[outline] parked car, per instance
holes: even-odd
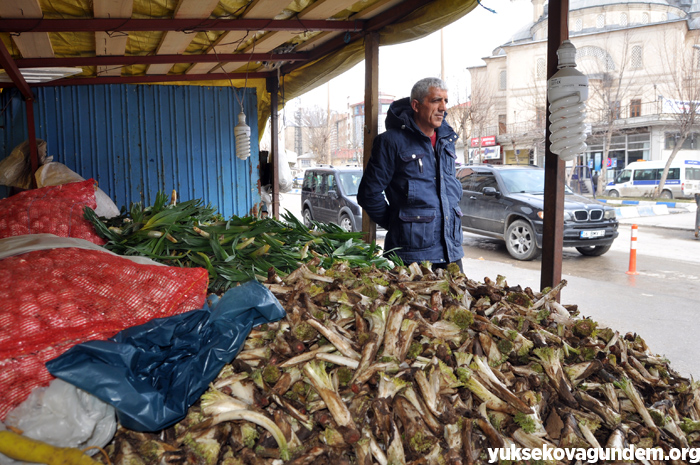
[[[301,208],[303,220],[308,227],[312,226],[311,220],[316,221],[337,224],[347,231],[360,231],[362,227],[362,212],[357,200],[357,193],[362,175],[362,169],[358,167],[336,167],[325,165],[325,166],[307,169],[304,175],[301,193]]]
[[[504,240],[511,256],[519,260],[531,260],[541,252],[544,211],[544,169],[533,166],[499,165],[472,165],[458,169],[457,176],[463,187],[463,196],[460,206],[463,213],[462,224],[464,231]],[[582,255],[599,256],[607,252],[618,235],[618,224],[614,208],[576,194],[566,186],[565,190],[563,247],[575,247]]]

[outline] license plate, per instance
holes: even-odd
[[[589,238],[604,237],[605,235],[605,231],[603,230],[588,230],[584,231],[580,231],[580,237],[583,238]]]

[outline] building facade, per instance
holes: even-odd
[[[576,48],[577,69],[589,78],[589,97],[586,103],[587,151],[574,162],[598,171],[606,159],[606,177],[611,179],[629,163],[639,160],[667,160],[681,133],[688,133],[678,157],[700,159],[700,118],[688,121],[688,109],[700,113],[700,0],[647,0],[640,2],[621,0],[570,0],[569,38]],[[472,80],[472,112],[483,113],[472,122],[470,162],[543,164],[545,135],[548,5],[542,0],[533,0],[533,18],[506,43],[495,49],[492,55],[484,58],[485,65],[469,68]],[[483,140],[493,141],[490,146],[484,146]]]
[[[364,101],[353,104],[349,104],[346,112],[332,112],[328,124],[327,136],[329,141],[330,161],[333,166],[344,166],[361,165],[363,160],[365,109]],[[303,111],[299,109],[295,114],[294,120],[288,122],[284,130],[285,138],[285,147],[299,154],[296,169],[305,169],[323,163],[327,163],[327,158],[314,153],[309,141],[314,137],[319,137],[318,128],[309,128],[309,121],[301,116]],[[378,134],[385,131],[385,120],[390,105],[396,97],[379,92],[379,123]],[[317,118],[325,126],[325,112],[323,118]]]

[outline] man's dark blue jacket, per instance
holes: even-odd
[[[374,222],[388,230],[383,250],[393,250],[407,264],[424,261],[435,263],[453,262],[463,257],[460,201],[462,194],[462,186],[455,176],[455,142],[458,136],[444,119],[442,125],[437,130],[437,142],[434,150],[429,139],[415,124],[409,97],[391,103],[386,119],[386,131],[375,138],[371,156],[363,175],[358,194],[358,202]]]

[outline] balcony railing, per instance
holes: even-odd
[[[630,105],[620,106],[616,112],[605,111],[587,108],[586,112],[587,114],[586,123],[591,124],[595,126],[608,123],[610,119],[622,121],[629,123],[636,118],[644,118],[648,119],[653,118],[659,119],[663,116],[670,116],[670,113],[665,114],[661,99],[653,102],[646,102],[636,105]],[[479,137],[496,135],[499,142],[504,143],[509,139],[520,137],[528,137],[538,135],[544,136],[544,122],[528,121],[496,125],[490,125],[480,130],[474,131],[471,137]]]

